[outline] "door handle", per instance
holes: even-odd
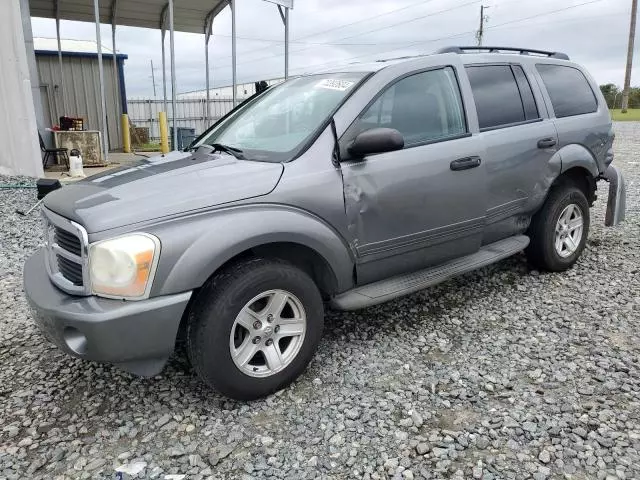
[[[465,170],[478,167],[481,163],[481,158],[477,156],[472,156],[468,157],[462,158],[452,161],[450,164],[450,170],[455,171]]]
[[[537,144],[537,147],[541,149],[550,148],[556,145],[557,141],[553,138],[545,138],[540,140],[539,140]]]

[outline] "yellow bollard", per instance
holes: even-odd
[[[130,136],[129,119],[127,114],[122,114],[121,119],[121,126],[123,145],[123,153],[131,153],[131,141]]]
[[[169,152],[168,133],[167,119],[166,112],[161,111],[159,114],[160,139],[161,151],[165,154]]]

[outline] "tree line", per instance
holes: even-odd
[[[617,85],[609,83],[611,84],[600,85],[600,89],[610,109],[614,108],[621,109],[622,97],[622,90]],[[629,108],[640,108],[640,87],[633,87],[630,89],[629,102]]]

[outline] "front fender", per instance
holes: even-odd
[[[325,260],[332,270],[339,292],[352,287],[354,261],[347,244],[336,231],[320,218],[304,210],[286,206],[265,204],[240,206],[193,215],[159,225],[152,232],[160,238],[162,244],[160,260],[151,292],[152,296],[181,292],[200,287],[220,267],[235,256],[249,249],[263,245],[279,242],[295,243],[313,249]]]

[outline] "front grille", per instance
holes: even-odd
[[[73,233],[64,230],[58,227],[54,227],[54,241],[62,248],[74,254],[74,255],[81,256],[82,252],[81,247],[81,242],[79,238]]]
[[[59,270],[62,275],[68,280],[72,283],[77,286],[83,286],[83,276],[82,265],[77,263],[62,256],[58,254],[56,257]]]
[[[86,231],[79,225],[46,209],[42,209],[45,222],[47,245],[47,260],[48,272],[51,279],[59,288],[73,294],[88,295],[90,292],[84,280],[88,266],[87,249],[88,243]]]

